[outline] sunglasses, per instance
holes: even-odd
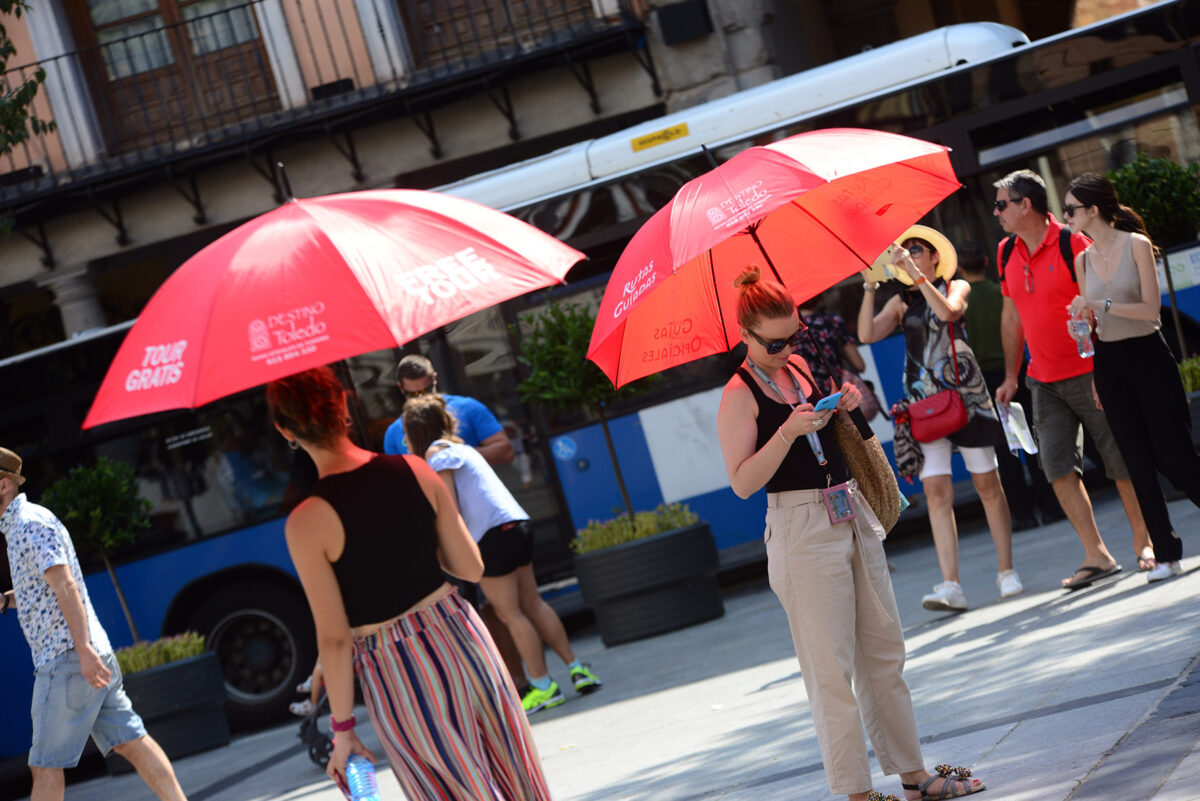
[[[922,245],[918,244],[914,244],[907,249],[910,255],[915,258],[920,256],[927,251]]]
[[[1009,204],[1018,205],[1022,199],[1010,199],[1008,200],[995,200],[993,203],[995,210],[1002,212],[1006,209]]]
[[[1073,217],[1075,212],[1088,207],[1084,204],[1068,204],[1063,206],[1063,216],[1068,218]]]
[[[752,330],[748,329],[749,333],[761,344],[769,355],[776,355],[786,348],[797,349],[800,345],[802,341],[803,335],[807,328],[806,324],[801,323],[799,328],[790,336],[784,339],[772,340],[765,340]]]
[[[405,396],[409,398],[415,398],[427,395],[435,394],[436,390],[431,382],[429,387],[417,390],[407,390],[402,388],[402,391]]]

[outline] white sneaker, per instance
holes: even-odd
[[[1020,594],[1025,590],[1017,572],[1013,569],[1008,570],[999,572],[996,578],[996,582],[1002,598],[1007,598]]]
[[[947,581],[934,585],[933,592],[922,597],[922,606],[926,609],[937,611],[966,611],[968,607],[965,596],[958,582]]]
[[[1180,575],[1183,570],[1179,561],[1174,562],[1158,562],[1156,567],[1147,572],[1147,581],[1151,583],[1160,581]]]

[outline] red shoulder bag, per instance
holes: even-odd
[[[964,402],[958,389],[959,379],[954,333],[954,325],[951,321],[949,325],[951,359],[954,369],[955,387],[941,391],[929,397],[911,402],[908,408],[912,436],[916,441],[928,443],[950,435],[964,428],[968,421],[968,414]]]

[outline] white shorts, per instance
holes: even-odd
[[[929,443],[917,443],[923,454],[923,464],[918,477],[922,480],[929,476],[952,475],[951,456],[953,451],[958,450],[961,454],[967,470],[973,474],[987,473],[997,469],[997,460],[994,447],[956,447],[945,437]]]

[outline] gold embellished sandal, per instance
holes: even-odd
[[[900,799],[894,795],[890,794],[883,794],[877,791],[873,790],[868,793],[867,801],[903,801]]]
[[[948,764],[940,764],[934,767],[937,775],[931,777],[921,784],[902,784],[903,790],[921,792],[921,797],[918,801],[941,801],[945,799],[958,798],[986,790],[986,785],[977,780],[972,784],[970,769],[962,767],[953,767]],[[927,789],[940,778],[945,780],[938,795],[931,795]]]

